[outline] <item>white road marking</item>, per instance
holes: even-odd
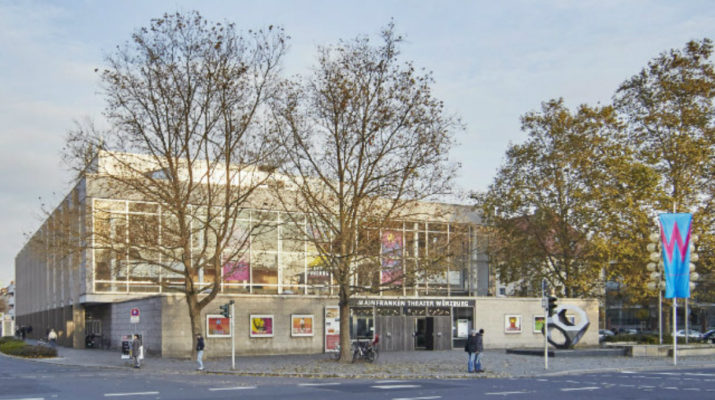
[[[503,396],[515,394],[526,394],[530,392],[528,391],[510,391],[506,392],[489,392],[484,394],[487,395],[503,395]]]
[[[372,388],[389,390],[394,389],[417,388],[421,387],[421,385],[416,385],[412,384],[406,385],[407,384],[403,384],[401,385],[375,385],[371,386]]]
[[[425,397],[404,398],[394,398],[391,400],[433,400],[442,398],[442,396],[427,396]]]
[[[653,374],[660,375],[676,376],[680,376],[681,374],[682,373],[666,372],[658,372]]]
[[[214,388],[210,388],[207,390],[212,391],[224,391],[241,390],[245,390],[256,389],[256,386],[240,386],[238,387],[234,387]]]
[[[621,371],[622,374],[634,374],[637,372],[631,371]]]
[[[301,383],[297,385],[300,386],[309,387],[320,386],[332,386],[339,385],[342,383],[336,382],[330,382],[326,383]]]
[[[44,398],[18,398],[16,399],[4,399],[7,400],[44,400]]]
[[[131,396],[152,395],[157,395],[160,393],[157,391],[152,391],[150,392],[143,392],[123,393],[105,393],[104,396],[107,397]]]
[[[699,391],[702,389],[698,388],[685,388],[682,390],[687,391]]]
[[[635,385],[625,384],[621,384],[618,386],[625,387],[635,387]]]
[[[559,390],[564,391],[574,391],[593,390],[597,390],[601,388],[595,386],[591,386],[589,387],[571,388],[562,388]]]
[[[714,377],[715,375],[715,374],[701,373],[685,373],[685,375],[694,376],[701,376]]]
[[[664,389],[673,390],[679,390],[678,387],[664,387]]]

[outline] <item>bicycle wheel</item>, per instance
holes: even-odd
[[[336,351],[332,351],[330,355],[330,358],[336,361],[340,359],[341,351],[340,352],[340,347],[338,344]]]
[[[377,354],[375,350],[373,349],[368,349],[365,355],[367,361],[371,362],[371,363],[375,361],[377,357]]]

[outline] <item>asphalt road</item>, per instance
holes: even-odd
[[[183,373],[169,373],[148,369],[109,369],[82,367],[67,367],[0,356],[0,400],[79,399],[279,399],[304,400],[324,399],[353,400],[425,400],[486,398],[529,399],[690,399],[715,399],[715,369],[681,369],[650,371],[632,371],[507,379],[480,379],[479,374],[470,380],[341,380],[337,379],[317,380],[274,377],[248,377],[191,372]]]

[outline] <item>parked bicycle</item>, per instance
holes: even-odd
[[[379,354],[377,346],[379,342],[379,336],[376,335],[372,342],[361,342],[357,341],[352,343],[351,350],[353,355],[352,362],[355,362],[362,359],[372,363],[378,358]],[[341,347],[338,343],[335,351],[331,352],[330,357],[334,360],[339,360],[341,355],[340,351]]]
[[[378,358],[379,354],[377,346],[379,342],[379,336],[376,334],[372,342],[353,342],[353,356],[352,361],[353,363],[359,360],[365,360],[372,363]]]

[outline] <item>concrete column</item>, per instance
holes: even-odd
[[[73,326],[74,328],[72,334],[72,348],[85,348],[85,311],[84,307],[80,304],[75,303],[72,307],[72,314]]]

